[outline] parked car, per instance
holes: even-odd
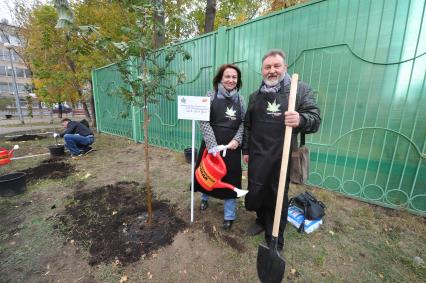
[[[70,113],[72,112],[72,108],[69,106],[65,104],[63,104],[62,107],[62,113]],[[56,114],[57,113],[59,113],[59,105],[57,104],[55,104],[52,109],[52,112]]]

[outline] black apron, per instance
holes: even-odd
[[[215,93],[215,97],[212,102],[210,112],[210,124],[213,130],[218,145],[227,145],[234,137],[237,132],[242,121],[241,116],[241,109],[239,97],[235,103],[230,99],[219,99]],[[228,149],[225,157],[223,158],[227,167],[227,173],[222,180],[222,182],[228,183],[241,190],[241,178],[242,174],[241,161],[241,147],[234,150]],[[218,188],[211,191],[206,191],[197,181],[194,177],[194,189],[201,192],[219,199],[229,199],[237,197],[236,193],[232,190],[225,188]],[[202,159],[203,152],[207,148],[204,139],[201,144],[196,166],[197,169]],[[223,154],[221,152],[217,154]]]
[[[288,108],[288,101],[290,85],[285,86],[281,85],[280,93],[258,93],[255,100],[250,107],[251,121],[251,137],[249,143],[248,189],[249,191],[245,198],[245,205],[248,210],[257,210],[262,206],[274,208],[276,201],[281,164],[285,128],[284,113]]]

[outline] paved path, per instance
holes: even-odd
[[[51,116],[45,116],[43,117],[35,117],[30,120],[29,118],[24,118],[25,125],[21,124],[20,120],[15,118],[11,119],[0,119],[0,135],[6,135],[12,133],[18,132],[22,132],[26,134],[35,134],[39,133],[41,129],[45,129],[47,131],[53,132],[54,130],[59,131],[63,131],[61,124],[61,119],[56,116],[53,117],[53,123],[51,123]],[[71,115],[67,116],[63,115],[63,119],[66,117],[78,121],[84,118],[84,116],[75,116],[74,119]],[[30,123],[37,124],[32,126]]]

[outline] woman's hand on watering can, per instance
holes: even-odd
[[[233,150],[237,149],[239,145],[238,141],[237,141],[234,139],[232,140],[228,143],[227,148]]]
[[[219,145],[217,146],[216,146],[208,150],[208,153],[213,154],[211,155],[216,156],[217,153],[226,149],[228,147],[224,145]]]

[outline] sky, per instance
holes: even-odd
[[[4,18],[5,18],[10,22],[11,22],[11,18],[9,14],[9,10],[6,4],[11,2],[12,1],[4,0],[0,0],[0,20]]]
[[[4,18],[6,18],[9,22],[9,23],[13,24],[12,18],[8,7],[12,5],[14,1],[12,0],[0,0],[0,20]],[[34,3],[35,2],[47,2],[47,0],[43,0],[39,1],[35,0],[27,0],[26,2],[30,4]]]

